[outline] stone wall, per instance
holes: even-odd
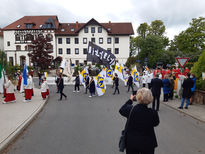
[[[194,94],[194,101],[193,102],[197,104],[205,104],[205,91],[200,90],[196,90]]]

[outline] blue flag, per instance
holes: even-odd
[[[25,63],[24,67],[23,72],[22,78],[23,76],[24,81],[24,85],[27,85],[27,65]]]

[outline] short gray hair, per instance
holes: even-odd
[[[146,105],[150,104],[153,100],[152,92],[147,88],[142,88],[138,90],[136,95],[136,99],[139,104],[146,104]]]

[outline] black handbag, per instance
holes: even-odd
[[[133,106],[130,112],[129,116],[126,123],[125,128],[126,129],[122,130],[120,139],[119,144],[119,150],[120,152],[124,152],[124,151],[126,148],[126,138],[128,126],[130,119],[132,111],[134,107]]]

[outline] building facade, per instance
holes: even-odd
[[[0,27],[0,51],[3,51],[4,48],[3,43],[4,45],[3,40],[3,31]]]
[[[51,43],[53,47],[53,53],[51,54],[55,59],[59,57],[71,59],[72,63],[76,65],[81,64],[87,64],[86,57],[89,40],[103,48],[112,52],[116,57],[116,61],[123,63],[125,63],[129,56],[130,36],[134,34],[133,29],[131,23],[114,23],[110,22],[106,23],[100,23],[94,19],[92,19],[86,23],[60,23],[57,16],[26,16],[5,27],[3,32],[4,38],[4,50],[7,55],[7,60],[11,62],[14,65],[23,65],[25,61],[29,65],[33,65],[28,57],[28,53],[32,51],[30,47],[32,40],[36,38],[39,35],[49,36],[51,39]]]

